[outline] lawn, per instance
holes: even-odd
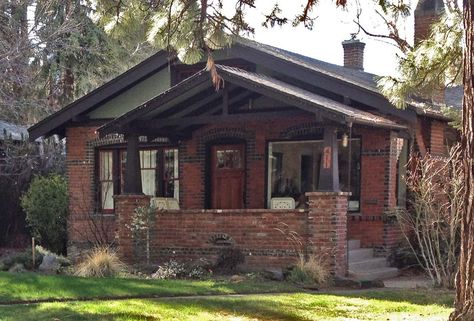
[[[111,279],[91,279],[57,275],[49,276],[30,273],[20,274],[0,273],[0,321],[38,321],[47,320],[76,321],[89,320],[93,321],[170,320],[227,320],[238,321],[261,320],[327,320],[331,321],[382,320],[416,321],[421,320],[446,320],[453,304],[453,293],[439,290],[392,290],[386,289],[320,293],[304,292],[288,283],[263,281],[255,279],[235,283],[228,281],[211,280],[201,281],[175,280]],[[56,302],[30,303],[36,301],[48,300]],[[67,302],[57,302],[65,299],[72,300]],[[287,292],[282,295],[276,292]]]
[[[169,296],[218,294],[255,293],[288,292],[294,292],[299,290],[289,283],[261,281],[252,279],[240,282],[236,282],[213,280],[197,281],[179,280],[155,280],[137,279],[105,278],[99,279],[57,275],[41,275],[32,273],[16,274],[5,272],[0,272],[0,302],[27,301],[54,299],[72,299],[118,297]]]
[[[409,291],[391,290],[379,290],[377,291],[363,291],[353,294],[312,294],[308,293],[253,295],[226,297],[155,299],[145,299],[51,303],[8,306],[0,306],[0,320],[10,321],[11,320],[34,321],[58,319],[62,321],[135,320],[217,320],[221,321],[280,320],[314,320],[323,321],[390,320],[395,321],[446,320],[451,310],[453,295],[448,292],[413,290]]]

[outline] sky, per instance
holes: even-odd
[[[314,24],[313,30],[308,30],[301,26],[292,28],[291,23],[285,26],[268,29],[260,25],[264,20],[263,14],[271,11],[274,0],[256,0],[256,9],[248,12],[248,20],[255,29],[255,35],[251,38],[257,41],[295,52],[331,63],[343,65],[343,58],[342,41],[350,39],[352,33],[356,33],[359,29],[353,21],[357,13],[356,1],[348,1],[349,5],[347,9],[336,8],[334,0],[320,0],[314,13],[317,18]],[[361,31],[356,38],[366,43],[364,65],[366,71],[380,75],[392,75],[396,74],[397,61],[396,56],[399,51],[392,43],[368,36]],[[373,5],[374,0],[361,0],[360,8],[362,9],[361,19],[363,27],[374,33],[383,33],[386,29],[381,19],[376,15]],[[279,3],[282,10],[292,17],[300,11],[305,0],[280,0]],[[413,15],[406,20],[402,31],[409,43],[413,43],[414,20]],[[412,0],[412,11],[416,6],[416,0]]]

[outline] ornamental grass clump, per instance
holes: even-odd
[[[74,274],[77,276],[86,277],[113,277],[117,276],[121,273],[126,271],[127,267],[124,263],[120,261],[115,251],[107,247],[99,247],[95,248],[88,253],[85,258],[77,267]]]
[[[279,224],[281,227],[275,229],[280,232],[288,243],[293,249],[298,259],[288,276],[288,280],[298,284],[312,286],[316,285],[318,286],[327,285],[331,279],[330,267],[328,261],[328,253],[322,249],[319,250],[318,257],[313,253],[308,253],[303,238],[296,231],[290,230],[289,226],[285,223],[281,222]]]
[[[330,279],[331,276],[327,262],[323,257],[318,257],[311,255],[307,258],[301,255],[300,254],[299,260],[293,268],[290,273],[288,279],[293,282],[301,284],[312,285],[326,285]]]

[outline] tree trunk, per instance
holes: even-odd
[[[463,82],[464,88],[463,111],[463,125],[461,137],[461,142],[463,153],[463,173],[466,186],[465,187],[464,203],[461,224],[461,243],[459,267],[456,279],[456,285],[457,291],[456,295],[455,310],[450,317],[450,321],[470,321],[474,320],[474,159],[474,69],[474,29],[472,16],[474,11],[474,0],[463,0],[463,17],[465,33],[464,66],[464,73]]]

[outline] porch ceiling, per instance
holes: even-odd
[[[327,121],[341,123],[350,123],[401,130],[406,129],[406,127],[386,118],[348,106],[270,77],[232,67],[217,65],[217,71],[225,82],[225,87],[216,92],[210,78],[209,72],[202,70],[149,101],[99,128],[98,132],[102,136],[112,133],[127,133],[131,132],[154,137],[163,136],[178,136],[183,135],[204,124],[241,121],[247,121],[264,118],[285,117],[304,114],[312,114]],[[266,96],[282,104],[273,108],[252,108],[248,102],[261,96]]]

